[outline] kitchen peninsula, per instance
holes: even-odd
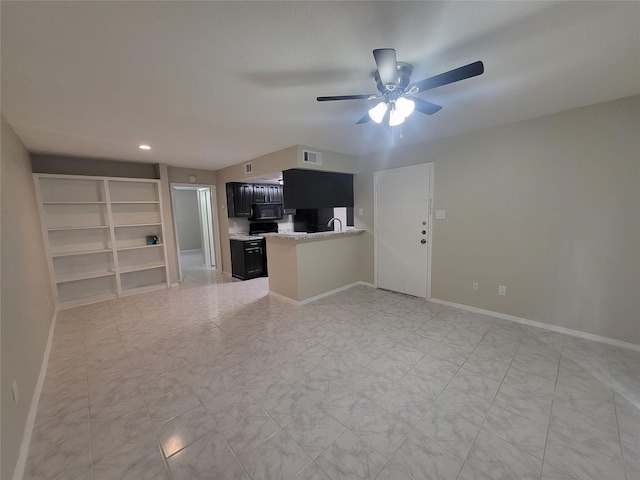
[[[349,229],[337,232],[301,233],[297,232],[265,234],[268,254],[269,286],[270,292],[297,302],[305,303],[322,295],[356,283],[360,280],[359,271],[362,229]]]

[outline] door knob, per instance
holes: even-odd
[[[422,239],[420,242],[421,244],[425,244],[426,243],[426,239]]]

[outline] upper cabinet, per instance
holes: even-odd
[[[226,183],[228,218],[243,217],[249,217],[251,214],[251,206],[253,202],[253,184],[237,183]]]
[[[252,204],[259,203],[282,203],[283,194],[281,185],[269,184],[251,184],[235,182],[231,182],[226,184],[228,218],[247,217],[251,216],[251,212]]]
[[[267,202],[274,203],[283,203],[283,187],[280,185],[266,185],[267,193]]]
[[[267,185],[263,184],[253,184],[253,203],[264,203],[268,202],[268,192]]]
[[[312,209],[342,207],[354,207],[354,201],[353,174],[349,174],[299,169],[291,169],[283,172],[283,186],[284,208],[289,209]]]

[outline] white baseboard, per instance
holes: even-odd
[[[323,298],[348,289],[358,285],[361,285],[369,287],[374,287],[374,285],[366,282],[358,281],[321,294],[298,301],[277,293],[270,290],[268,295],[273,295],[274,297],[279,298],[289,303],[292,303],[298,305],[304,305]]]
[[[23,480],[25,469],[38,408],[39,401],[46,376],[52,343],[53,336],[57,320],[57,310],[54,310],[53,317],[50,326],[49,334],[44,354],[38,379],[31,401],[31,403],[24,430],[22,442],[20,448],[19,455],[13,478],[15,480]]]
[[[584,332],[554,325],[527,319],[507,314],[487,310],[462,304],[431,298],[430,302],[436,303],[493,317],[543,329],[593,341],[631,350],[640,351],[640,345],[635,344]]]

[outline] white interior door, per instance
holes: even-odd
[[[202,241],[203,262],[205,266],[215,266],[215,256],[213,230],[212,223],[211,200],[211,192],[208,187],[206,188],[197,188],[198,204]]]
[[[375,184],[375,236],[376,282],[377,287],[423,298],[429,297],[431,227],[430,222],[431,191],[433,163],[415,166],[375,172],[374,180]]]

